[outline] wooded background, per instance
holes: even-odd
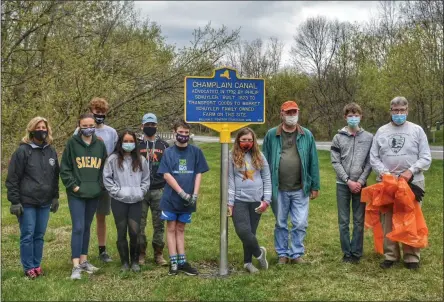
[[[78,116],[87,110],[87,105],[93,96],[105,97],[112,107],[105,121],[118,130],[128,127],[137,128],[144,113],[155,112],[161,120],[161,130],[170,131],[172,121],[183,114],[183,91],[184,77],[188,75],[209,76],[216,67],[228,66],[237,69],[240,77],[261,77],[266,79],[266,124],[253,126],[260,137],[271,127],[279,123],[280,104],[287,99],[296,99],[301,109],[300,123],[312,130],[317,140],[329,140],[344,123],[342,111],[344,104],[354,101],[360,104],[364,111],[363,127],[373,132],[389,120],[389,101],[400,94],[410,101],[409,120],[421,125],[428,134],[437,121],[443,121],[443,3],[439,1],[380,2],[378,16],[365,23],[344,23],[320,17],[308,19],[295,29],[291,52],[292,64],[284,66],[282,60],[284,44],[273,36],[268,40],[243,37],[241,28],[230,31],[225,27],[215,28],[210,24],[194,30],[193,39],[187,47],[179,48],[167,43],[159,25],[136,12],[133,2],[95,1],[1,1],[2,157],[7,160],[16,148],[27,124],[32,117],[39,115],[48,118],[53,128],[56,148],[60,151],[75,128]],[[194,133],[212,132],[202,126],[193,126]]]

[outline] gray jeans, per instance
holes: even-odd
[[[232,218],[236,233],[242,242],[243,246],[244,254],[244,263],[252,263],[252,256],[258,257],[262,254],[256,237],[256,231],[260,220],[261,214],[257,214],[254,209],[259,206],[260,206],[260,202],[245,202],[235,201],[233,211]]]
[[[355,194],[352,193],[346,184],[337,184],[337,196],[338,218],[341,248],[344,255],[349,257],[354,256],[360,258],[363,253],[363,233],[364,229],[365,203],[361,203],[361,193]],[[353,215],[353,231],[351,241],[350,238],[350,232],[349,228],[350,222],[350,199]]]

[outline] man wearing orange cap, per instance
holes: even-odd
[[[263,142],[263,152],[269,164],[272,181],[272,209],[276,219],[274,234],[275,249],[279,259],[278,264],[294,263],[298,264],[306,262],[302,259],[305,251],[303,242],[305,237],[308,224],[309,199],[315,199],[318,195],[320,184],[318,157],[314,138],[311,132],[298,124],[299,108],[295,101],[287,101],[282,104],[280,114],[282,123],[268,131]],[[291,219],[292,227],[291,232],[289,232],[287,222],[289,214]],[[289,243],[289,233],[291,242]]]

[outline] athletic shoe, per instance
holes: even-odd
[[[251,263],[245,263],[244,265],[244,269],[248,272],[251,273],[255,274],[253,273],[257,273],[260,271]]]
[[[37,275],[34,269],[31,269],[29,270],[24,273],[26,277],[30,279],[34,279],[37,278]]]
[[[198,275],[198,273],[197,269],[193,268],[188,262],[184,262],[183,264],[179,264],[178,267],[178,271],[185,273],[186,275],[193,276]]]
[[[45,274],[43,272],[41,268],[42,267],[38,267],[34,269],[35,272],[37,276],[41,276]]]
[[[130,270],[129,264],[128,263],[124,263],[121,267],[120,271],[122,272],[126,272]]]
[[[131,266],[131,270],[134,272],[140,272],[140,270],[141,270],[139,265],[137,264],[139,263],[133,262]]]
[[[176,263],[170,263],[170,267],[168,275],[173,276],[173,275],[177,275],[178,273],[178,264]]]
[[[407,269],[415,270],[419,269],[420,266],[418,262],[411,262],[409,263],[408,262],[404,263],[404,264]]]
[[[71,277],[72,280],[80,280],[81,278],[81,272],[84,270],[79,266],[81,265],[76,265],[78,266],[73,267]]]
[[[392,267],[393,266],[395,262],[393,261],[388,260],[384,260],[381,264],[380,262],[380,267],[384,269],[388,269]]]
[[[260,247],[261,253],[261,255],[257,258],[261,267],[262,268],[266,270],[268,269],[268,260],[267,262],[266,256],[267,252],[265,247]]]
[[[91,264],[87,261],[84,261],[81,265],[80,263],[80,268],[84,271],[90,274],[97,272],[99,269]]]
[[[351,263],[352,261],[352,257],[347,255],[344,255],[342,259],[343,262],[346,263]]]
[[[289,263],[289,259],[286,257],[279,257],[278,261],[278,265],[282,265],[287,264],[288,261]]]
[[[100,253],[99,257],[101,261],[105,262],[106,263],[112,262],[112,260],[108,254],[107,254],[105,250],[104,252]]]

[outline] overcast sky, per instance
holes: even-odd
[[[163,33],[167,38],[168,43],[175,44],[179,47],[189,44],[192,39],[193,29],[205,26],[210,20],[213,27],[227,26],[229,30],[241,27],[241,39],[250,41],[257,38],[267,39],[272,36],[279,38],[285,45],[283,57],[284,63],[288,63],[288,54],[298,25],[308,18],[320,15],[332,19],[336,19],[340,21],[365,22],[377,13],[378,1],[135,1],[135,8],[140,10],[141,14],[160,25]]]

